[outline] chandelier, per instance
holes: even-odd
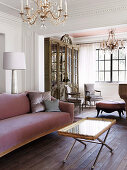
[[[108,40],[107,41],[103,41],[100,45],[100,49],[103,50],[110,50],[111,52],[116,49],[120,48],[124,48],[123,41],[121,40],[116,40],[115,37],[115,32],[113,29],[109,31]]]
[[[57,24],[65,21],[68,15],[67,14],[67,1],[65,0],[65,8],[64,10],[62,6],[63,4],[62,0],[59,1],[59,5],[57,5],[57,2],[50,2],[53,0],[31,0],[31,3],[29,3],[29,0],[26,0],[26,5],[24,6],[23,0],[21,0],[21,9],[20,14],[23,21],[31,25],[35,24],[38,21],[42,23],[41,27],[45,26],[45,21],[49,19],[49,20],[53,21]]]

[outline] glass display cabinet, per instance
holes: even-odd
[[[56,40],[52,38],[45,38],[44,42],[45,52],[45,91],[51,91],[51,95],[56,98],[62,100],[66,99],[65,98],[65,87],[64,89],[65,84],[67,84],[73,88],[73,90],[77,92],[78,90],[78,46],[66,43],[59,40]]]

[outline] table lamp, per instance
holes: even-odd
[[[23,52],[4,52],[3,55],[3,69],[8,70],[12,70],[12,79],[11,92],[12,94],[17,93],[18,93],[17,87],[17,83],[16,81],[17,79],[16,70],[25,70],[26,68],[25,56]]]

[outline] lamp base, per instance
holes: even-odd
[[[11,90],[11,94],[15,94],[18,93],[17,84],[17,74],[16,70],[12,70],[12,81]]]

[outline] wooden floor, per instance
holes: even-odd
[[[68,137],[58,136],[57,132],[53,133],[48,135],[42,138],[24,146],[17,150],[1,158],[0,159],[0,170],[84,170],[82,169],[89,170],[92,165],[99,149],[100,145],[88,143],[85,150],[83,145],[77,142],[69,158],[65,164],[61,163],[73,142],[73,139]],[[113,114],[103,114],[99,117],[112,118],[117,119],[117,124],[113,126],[108,137],[107,142],[114,150],[114,154],[111,154],[108,149],[104,147],[96,165],[95,170],[127,170],[127,121],[125,120],[125,116],[121,119],[119,119],[118,114],[114,112]],[[76,114],[76,121],[80,118],[89,117],[95,117],[96,113],[95,109],[86,109],[80,114]]]

